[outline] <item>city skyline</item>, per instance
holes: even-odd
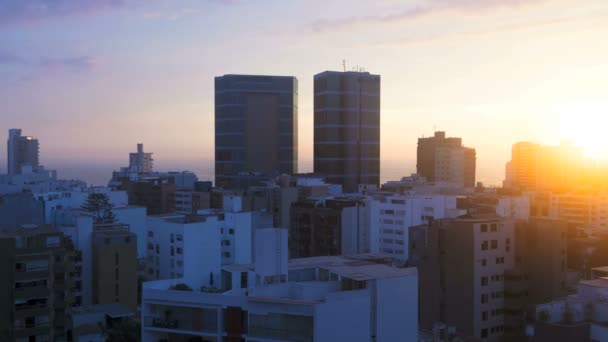
[[[0,133],[17,126],[41,140],[41,164],[52,164],[55,160],[115,163],[136,143],[143,141],[161,165],[180,161],[185,164],[213,160],[213,77],[228,73],[292,75],[299,79],[299,171],[312,171],[313,75],[326,70],[341,70],[344,58],[348,70],[358,66],[382,76],[381,123],[381,158],[415,171],[416,138],[432,135],[434,130],[449,131],[477,149],[477,180],[496,185],[504,178],[504,165],[510,158],[511,144],[522,140],[554,145],[567,138],[584,147],[587,153],[604,160],[608,155],[608,145],[599,125],[584,125],[591,119],[597,120],[608,108],[601,82],[608,76],[607,51],[596,40],[608,33],[604,23],[608,8],[602,1],[588,1],[583,5],[570,1],[517,1],[431,1],[356,3],[340,1],[324,2],[323,14],[305,3],[228,1],[182,2],[103,1],[56,5],[49,3],[35,11],[26,5],[39,2],[19,1],[16,5],[0,9],[0,38],[5,42],[0,49],[0,97],[11,120],[2,120]],[[6,160],[5,151],[0,151],[0,160]],[[275,15],[279,13],[299,13],[295,15]],[[259,44],[270,49],[256,49]]]

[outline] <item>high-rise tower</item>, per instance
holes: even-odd
[[[380,76],[371,74],[367,72],[343,72],[327,71],[314,76],[314,172],[326,176],[328,182],[342,185],[345,192],[356,192],[359,184],[373,184],[378,185],[380,181]]]
[[[257,175],[270,176],[281,174],[292,174],[297,172],[297,122],[298,110],[297,106],[298,84],[296,77],[284,76],[225,75],[215,78],[215,165],[216,185],[228,188],[237,187],[251,176],[255,178]]]
[[[7,166],[9,175],[14,175],[21,174],[23,166],[31,166],[32,170],[37,171],[39,164],[39,141],[31,136],[21,136],[21,129],[9,129],[9,137],[7,143]]]

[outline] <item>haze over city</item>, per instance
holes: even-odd
[[[415,172],[416,140],[439,129],[463,138],[463,144],[477,148],[477,180],[498,185],[504,178],[504,165],[510,158],[512,143],[528,140],[552,145],[566,139],[582,146],[587,154],[599,160],[608,159],[608,142],[603,132],[607,118],[608,47],[601,43],[608,34],[608,4],[604,1],[527,0],[341,1],[142,1],[138,0],[62,1],[4,1],[0,3],[0,101],[3,105],[0,133],[17,126],[41,139],[41,163],[61,169],[65,163],[94,168],[102,164],[105,172],[124,164],[124,155],[139,142],[145,142],[147,150],[154,151],[158,168],[178,165],[212,175],[213,147],[214,77],[225,74],[295,75],[299,82],[299,159],[301,172],[312,171],[313,75],[324,70],[337,70],[360,68],[382,76],[381,109],[381,152],[383,180]],[[1,149],[0,159],[7,157]]]

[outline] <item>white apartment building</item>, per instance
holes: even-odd
[[[201,282],[191,282],[187,279],[178,279],[147,282],[143,284],[142,305],[142,341],[156,341],[170,338],[177,339],[200,338],[209,341],[220,341],[229,339],[249,341],[416,341],[418,336],[418,276],[415,268],[394,268],[382,263],[383,257],[372,255],[321,257],[287,260],[287,230],[272,228],[258,229],[256,236],[255,263],[226,265],[222,269],[222,280],[217,290],[211,291],[201,287]]]
[[[404,262],[408,260],[408,228],[426,223],[431,219],[454,218],[466,213],[466,211],[457,209],[457,195],[400,195],[392,193],[377,193],[372,195],[367,204],[370,219],[369,232],[370,252],[375,253],[382,253]]]
[[[110,203],[116,207],[124,207],[128,206],[128,196],[126,191],[119,191],[109,187],[91,187],[89,188],[75,189],[68,191],[59,191],[34,193],[34,197],[44,202],[45,212],[45,222],[48,224],[53,224],[55,216],[59,215],[62,209],[77,209],[82,207],[86,201],[87,197],[92,193],[102,193],[108,196]]]
[[[183,278],[209,286],[217,286],[221,272],[221,265],[240,263],[250,263],[252,259],[252,243],[255,229],[259,224],[259,216],[252,212],[235,212],[216,210],[204,210],[195,215],[175,214],[148,216],[147,222],[148,228],[146,242],[147,240],[146,274],[148,279],[162,279]]]

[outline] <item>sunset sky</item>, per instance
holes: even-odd
[[[349,69],[358,66],[382,76],[382,159],[414,172],[417,137],[433,134],[434,128],[462,138],[465,144],[477,148],[478,180],[493,184],[501,182],[513,142],[525,140],[555,144],[566,138],[584,146],[588,154],[603,160],[608,157],[608,0],[380,0],[368,1],[338,0],[179,0],[0,0],[0,140],[5,142],[8,128],[16,127],[40,139],[42,162],[63,161],[124,161],[139,141],[163,163],[206,161],[213,160],[213,77],[229,73],[289,75],[299,79],[299,145],[301,165],[307,166],[312,158],[312,75],[325,70],[341,70],[344,58]],[[1,148],[0,157],[4,162],[6,149]]]

